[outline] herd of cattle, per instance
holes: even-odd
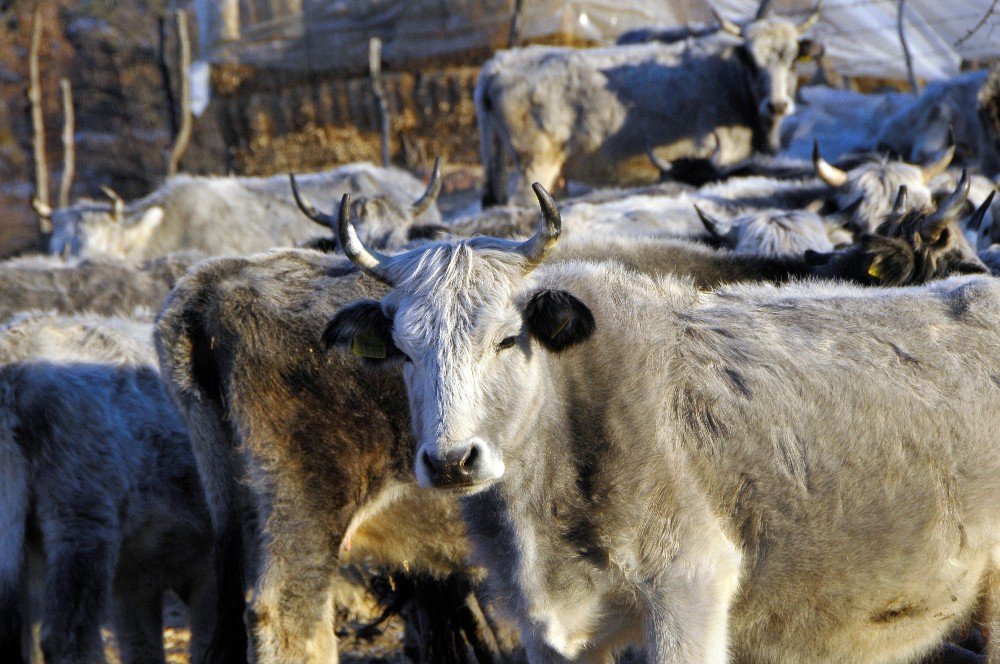
[[[102,623],[112,626],[124,662],[163,662],[162,604],[170,590],[189,607],[191,662],[336,662],[336,604],[345,566],[356,565],[414,580],[406,624],[422,662],[611,662],[616,657],[659,662],[999,662],[1000,609],[1000,280],[1000,202],[994,205],[996,147],[975,117],[960,124],[946,94],[915,97],[892,153],[858,151],[828,162],[817,142],[811,162],[777,155],[782,121],[794,111],[796,61],[822,50],[804,36],[818,17],[799,24],[771,15],[681,39],[586,50],[534,47],[502,52],[484,66],[475,96],[486,179],[484,202],[515,202],[459,216],[439,213],[440,164],[426,186],[403,170],[360,164],[288,179],[176,177],[142,201],[85,201],[52,214],[51,256],[16,258],[0,266],[0,661],[103,662]],[[556,203],[548,193],[562,177],[601,185]],[[618,187],[654,164],[662,171],[657,184]],[[1000,85],[1000,77],[982,72],[972,93]],[[955,151],[975,126],[978,149]],[[344,195],[326,212],[313,206]]]

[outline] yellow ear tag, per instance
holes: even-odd
[[[550,339],[554,339],[561,331],[566,328],[571,319],[570,317],[567,317],[557,330],[550,336]]]
[[[881,278],[882,274],[880,264],[880,260],[876,259],[869,267],[867,272],[870,277],[877,278]]]
[[[375,337],[358,335],[353,338],[351,349],[356,356],[372,359],[385,359],[387,356],[387,349],[385,343]]]

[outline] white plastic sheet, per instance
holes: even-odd
[[[402,68],[431,56],[459,56],[470,51],[503,48],[508,44],[515,0],[197,0],[204,57],[213,62],[231,61],[263,67],[307,71],[364,71],[368,37],[379,36],[383,41],[383,56],[389,67]],[[977,60],[1000,57],[1000,11],[987,16],[992,0],[905,0],[904,24],[917,76],[930,81],[956,75],[963,59]],[[625,31],[640,28],[671,28],[690,22],[711,22],[710,4],[697,0],[524,0],[520,23],[522,39],[535,39],[560,35],[609,44]],[[833,65],[844,75],[904,79],[906,72],[896,25],[898,0],[826,0],[813,35],[823,43]],[[758,0],[712,0],[711,5],[732,21],[748,20],[757,10]],[[814,0],[776,0],[770,11],[802,19],[813,9]]]

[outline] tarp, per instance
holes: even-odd
[[[214,63],[232,62],[262,67],[311,72],[357,72],[366,69],[368,37],[377,36],[383,40],[383,59],[388,67],[402,69],[431,57],[488,51],[508,46],[516,0],[196,0],[201,32],[202,57]],[[711,23],[710,4],[699,0],[524,0],[519,22],[521,39],[537,40],[555,36],[608,45],[626,31],[642,28],[671,28],[691,22]],[[903,23],[917,76],[928,81],[955,76],[962,61],[1000,58],[1000,7],[990,13],[992,0],[904,0]],[[812,33],[824,46],[833,67],[846,76],[906,79],[906,70],[897,30],[898,0],[828,0],[822,4],[821,20]],[[756,13],[758,0],[713,0],[711,4],[725,17],[740,23]],[[777,0],[770,11],[800,19],[812,11],[813,0]]]

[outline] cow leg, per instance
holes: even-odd
[[[657,578],[647,598],[647,651],[650,655],[649,660],[661,664],[723,663],[728,661],[728,619],[729,609],[738,586],[739,571],[738,554],[733,550],[731,555],[725,551],[715,560],[698,560],[671,566],[671,571]]]
[[[984,593],[984,614],[983,619],[986,627],[985,634],[987,641],[986,651],[988,664],[1000,664],[1000,558],[994,561],[994,568],[987,574]]]
[[[220,604],[214,556],[208,554],[202,562],[201,569],[191,573],[183,586],[174,588],[187,607],[191,634],[189,649],[190,661],[208,664],[241,664],[247,661],[245,630],[241,610],[239,620],[223,616],[221,612],[232,613],[233,607]],[[229,636],[230,644],[226,647],[219,647],[229,630],[238,631],[237,637]]]
[[[21,454],[4,444],[0,449],[0,662],[22,662],[24,657],[22,642],[26,616],[22,615],[22,596],[24,579],[24,539],[28,505],[27,478],[27,466]]]
[[[261,664],[282,663],[337,662],[337,656],[332,589],[333,578],[336,572],[335,547],[326,536],[326,529],[300,517],[296,520],[272,513],[271,524],[279,530],[268,529],[269,541],[265,546],[265,558],[247,615],[247,622],[252,632],[257,659]],[[294,523],[297,529],[289,531],[281,526]]]
[[[100,632],[100,621],[106,614],[110,599],[111,586],[119,547],[116,530],[105,523],[96,523],[88,515],[72,515],[66,520],[43,522],[42,528],[46,559],[46,572],[41,639],[42,653],[47,664],[87,662],[104,662],[103,644]]]
[[[563,167],[565,158],[562,151],[554,148],[541,149],[537,152],[523,153],[517,153],[516,160],[520,168],[520,173],[518,179],[515,202],[525,207],[535,207],[537,202],[531,188],[533,182],[538,182],[549,191],[554,193]]]
[[[123,664],[138,664],[164,662],[162,611],[163,611],[163,591],[158,584],[147,584],[136,578],[124,587],[116,586],[112,618],[115,634]]]
[[[22,455],[5,441],[0,449],[0,535],[0,662],[19,662],[23,660],[22,633],[24,628],[21,604],[24,560],[24,539],[28,505],[27,478],[27,465]]]

